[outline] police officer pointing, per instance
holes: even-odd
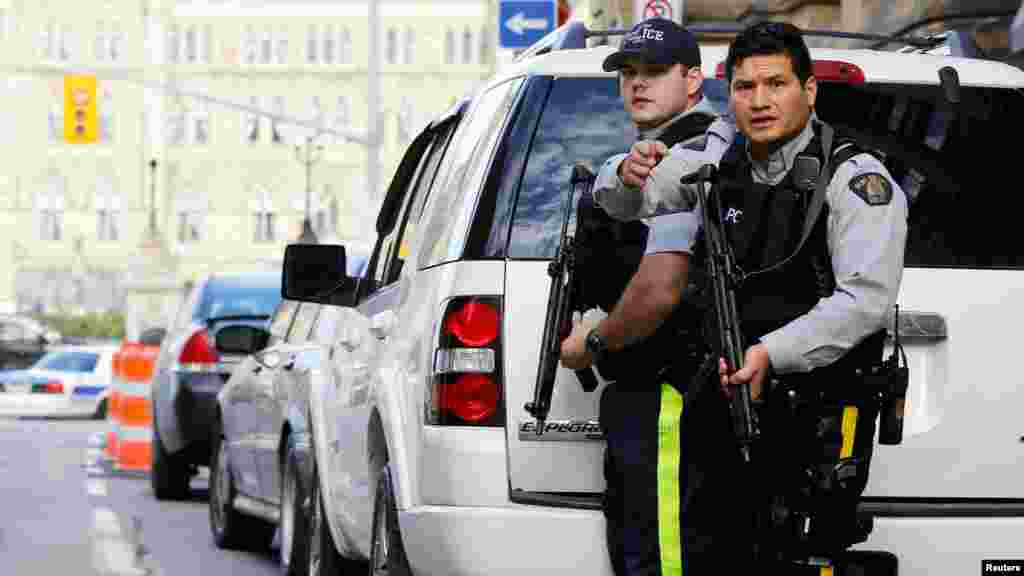
[[[682,567],[682,543],[680,537],[680,423],[685,385],[700,363],[680,358],[678,340],[700,336],[686,336],[689,325],[700,325],[697,312],[680,309],[682,287],[687,284],[689,260],[699,223],[694,213],[678,213],[625,224],[610,218],[588,196],[580,200],[575,241],[577,275],[597,278],[584,287],[602,294],[593,299],[603,312],[588,313],[561,346],[561,363],[576,370],[594,364],[605,379],[614,381],[601,394],[600,419],[607,441],[605,458],[607,542],[614,571],[620,575],[678,574]],[[617,70],[625,108],[640,132],[629,154],[612,158],[603,166],[593,187],[598,198],[607,190],[642,184],[645,177],[684,147],[695,159],[710,160],[712,150],[723,151],[732,136],[731,124],[719,128],[714,136],[705,133],[717,115],[703,95],[699,51],[695,38],[678,24],[665,19],[650,19],[636,25],[624,38],[620,50],[607,57],[603,66],[606,71]],[[704,144],[713,137],[715,142],[706,153]]]
[[[738,134],[719,162],[715,193],[720,200],[726,238],[743,273],[735,293],[746,347],[742,366],[730,374],[723,361],[719,367],[719,385],[728,397],[735,385],[749,383],[761,417],[763,441],[754,479],[746,482],[754,529],[724,548],[709,544],[705,548],[721,552],[723,562],[742,559],[744,549],[760,562],[791,561],[803,556],[834,553],[867,538],[855,515],[856,501],[865,486],[875,416],[867,399],[865,374],[882,360],[884,340],[902,277],[908,211],[907,198],[879,159],[814,116],[817,87],[809,52],[798,29],[788,23],[762,23],[746,29],[731,43],[725,67]],[[822,452],[816,425],[829,420],[823,414],[840,406],[860,406],[854,451],[863,460],[850,469],[854,479],[841,489],[814,477]],[[624,188],[606,196],[601,203],[616,218],[632,219],[692,207],[697,189],[654,176],[654,171],[639,194]],[[695,171],[701,162],[679,158],[677,174]],[[721,493],[704,491],[705,498],[721,498]],[[817,207],[815,197],[819,187],[825,194]],[[733,515],[728,521],[744,524],[744,518]],[[715,467],[713,459],[700,464]]]

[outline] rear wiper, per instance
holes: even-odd
[[[238,314],[236,315],[228,315],[212,317],[206,319],[205,322],[208,326],[219,322],[239,320],[266,320],[270,318],[270,315],[266,314]]]
[[[967,22],[981,20],[1011,18],[1015,16],[1018,10],[1016,8],[1012,10],[951,13],[924,18],[910,23],[890,35],[891,39],[882,39],[869,47],[873,49],[878,49],[890,43],[897,42],[906,42],[906,38],[909,33],[936,23],[957,22]]]

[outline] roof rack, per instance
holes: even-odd
[[[587,38],[595,38],[626,35],[630,30],[624,29],[588,30],[583,22],[571,21],[553,31],[522,52],[515,61],[557,50],[576,49],[585,49]],[[921,48],[931,48],[942,42],[934,38],[905,36],[895,36],[827,30],[802,30],[804,36],[873,41],[880,44],[899,43]],[[698,24],[687,26],[687,29],[697,36],[734,35],[744,30],[747,25],[726,23],[704,25]]]

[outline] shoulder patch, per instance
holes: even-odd
[[[858,175],[850,180],[849,185],[850,190],[869,205],[873,206],[886,205],[890,203],[893,193],[892,185],[886,177],[879,173],[875,172],[871,172]]]

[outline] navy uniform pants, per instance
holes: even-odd
[[[740,573],[752,553],[753,511],[740,469],[739,453],[732,436],[727,403],[715,388],[666,382],[654,376],[619,380],[605,388],[600,403],[600,418],[607,440],[604,463],[606,490],[604,502],[608,548],[615,573],[619,576],[659,576]]]

